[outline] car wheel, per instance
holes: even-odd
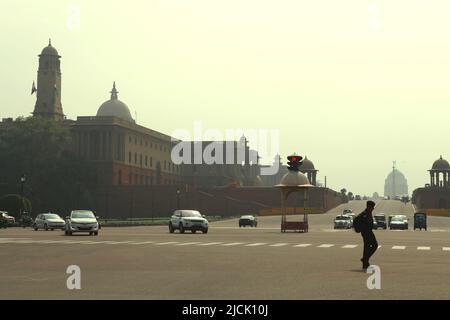
[[[38,231],[38,228],[35,224],[33,227],[35,231]]]
[[[240,223],[239,225],[240,229],[242,226]]]
[[[52,231],[54,231],[54,228],[49,229]]]
[[[193,229],[190,231],[194,234],[197,232],[195,231],[197,230]]]
[[[207,234],[208,232],[208,228],[206,228],[202,230],[203,234]]]
[[[44,226],[45,231],[48,231],[48,227],[46,223]]]
[[[169,231],[170,233],[174,233],[174,229],[171,223],[169,223]]]
[[[184,227],[183,227],[182,223],[180,223],[179,228],[180,233],[184,233],[185,231]]]
[[[89,235],[92,236],[93,236],[94,232],[89,232]]]
[[[98,236],[98,231],[95,231],[94,234],[94,236]]]

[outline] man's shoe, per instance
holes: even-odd
[[[368,262],[364,262],[363,260],[363,269],[367,269],[370,265],[370,263]]]

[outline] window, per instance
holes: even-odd
[[[131,173],[129,175],[129,184],[132,185],[133,184],[132,180],[132,176],[133,177]]]
[[[142,139],[140,139],[140,145],[143,145]]]
[[[151,160],[153,160],[151,156],[150,161],[150,167],[154,166],[153,165],[153,161]]]
[[[137,153],[135,153],[134,156],[135,160],[135,164],[137,164]]]
[[[153,143],[150,143],[150,148],[153,148]]]
[[[148,166],[148,157],[146,154],[145,159],[145,166]]]
[[[118,184],[121,185],[122,185],[122,173],[120,169],[118,172]]]
[[[130,135],[129,137],[129,143],[133,142],[132,141],[132,137]]]
[[[133,153],[129,152],[129,163],[133,162],[132,161],[132,154]]]
[[[140,155],[140,166],[142,166],[143,162],[143,158],[141,153]]]
[[[148,147],[148,141],[145,141],[145,146]]]
[[[164,160],[164,169],[165,171],[167,167],[166,163],[166,160]]]
[[[162,151],[162,145],[160,145],[160,151]]]
[[[137,138],[135,136],[135,143],[137,146]]]

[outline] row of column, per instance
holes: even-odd
[[[430,172],[430,178],[431,186],[444,187],[449,187],[449,176],[450,172],[446,171],[442,171],[436,172],[432,171],[434,172]],[[440,174],[442,174],[443,179],[441,181],[440,178]]]
[[[316,172],[307,172],[307,177],[309,181],[312,185],[316,186]]]

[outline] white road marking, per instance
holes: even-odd
[[[345,245],[343,246],[342,247],[342,248],[346,249],[350,249],[355,248],[359,245]]]
[[[286,243],[278,243],[270,245],[272,247],[278,247],[285,246],[288,244]]]
[[[429,247],[423,246],[419,246],[418,248],[417,246],[417,250],[431,250],[431,248]]]
[[[299,245],[294,245],[294,247],[307,247],[312,245],[310,244],[297,244]]]
[[[443,247],[442,250],[445,251],[450,251],[450,247]]]
[[[246,245],[244,245],[250,247],[261,246],[266,244],[268,243],[255,243]]]
[[[180,242],[163,242],[161,243],[156,243],[156,245],[163,245],[176,244]]]
[[[221,244],[224,242],[209,242],[211,243],[207,243],[197,244],[200,246],[208,246]]]
[[[378,249],[382,247],[380,244],[378,247]]]
[[[245,244],[241,242],[233,242],[235,243],[230,243],[222,244],[222,246],[234,246],[242,244]]]
[[[321,244],[323,245],[319,245],[318,248],[329,248],[334,246],[334,244]]]
[[[145,241],[143,242],[138,242],[130,243],[130,244],[134,245],[138,245],[151,244],[155,242],[153,241]]]
[[[202,242],[185,242],[187,243],[181,243],[175,245],[177,246],[184,246],[198,244]]]
[[[393,246],[392,249],[395,250],[403,250],[407,247],[403,246]]]

